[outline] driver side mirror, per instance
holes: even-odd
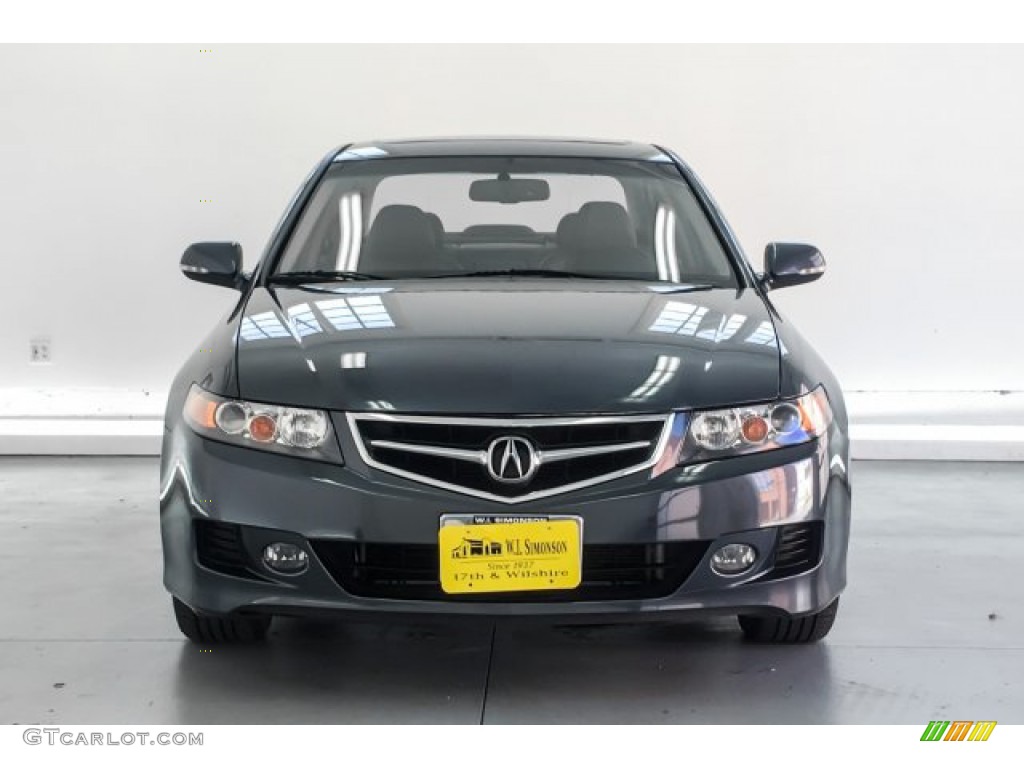
[[[242,272],[242,248],[238,243],[228,242],[201,242],[190,245],[183,254],[180,263],[180,269],[187,278],[198,281],[215,285],[240,289],[244,287],[246,279]]]
[[[796,243],[771,243],[765,248],[764,263],[765,273],[762,277],[762,283],[767,290],[776,289],[811,282],[821,277],[825,270],[825,261],[823,255],[815,246]]]

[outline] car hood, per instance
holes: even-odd
[[[337,410],[433,413],[512,414],[661,412],[772,399],[778,395],[780,367],[777,336],[764,302],[753,290],[720,289],[675,293],[665,285],[517,279],[473,279],[365,285],[351,283],[254,289],[240,319],[237,360],[240,394],[243,399]]]

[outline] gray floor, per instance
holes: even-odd
[[[1008,464],[856,463],[851,578],[836,627],[826,642],[814,647],[757,647],[743,644],[731,620],[692,624],[575,628],[492,625],[440,627],[313,624],[279,620],[266,647],[202,651],[178,636],[160,580],[155,459],[100,458],[58,459],[0,458],[0,723],[231,723],[480,722],[865,723],[922,724],[937,718],[1024,722],[1024,615],[1020,571],[1024,545],[1024,466]]]

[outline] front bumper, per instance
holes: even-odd
[[[690,612],[808,614],[829,605],[845,587],[850,505],[845,436],[833,429],[822,439],[804,445],[672,470],[652,479],[646,471],[586,489],[512,507],[436,489],[380,472],[360,463],[353,450],[344,450],[349,464],[343,467],[261,452],[202,439],[180,422],[164,435],[160,504],[165,587],[197,611],[209,613],[258,612],[287,615],[330,613],[407,616],[547,617],[560,621],[603,619],[637,620]],[[362,597],[344,590],[309,542],[435,545],[441,514],[576,514],[584,519],[584,545],[663,544],[705,541],[706,550],[678,588],[663,597],[546,601],[541,592],[535,602],[523,594],[503,600],[499,593],[487,601]],[[251,574],[230,575],[199,565],[196,543],[196,520],[239,524]],[[782,527],[808,523],[821,523],[820,561],[796,575],[773,578],[774,555]],[[274,540],[301,544],[311,555],[308,570],[293,578],[276,574],[259,563],[261,548]],[[709,566],[711,552],[731,541],[752,543],[760,554],[752,569],[738,577],[720,577]]]

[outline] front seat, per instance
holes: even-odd
[[[564,241],[562,245],[569,255],[567,268],[573,271],[618,274],[650,274],[654,268],[654,259],[638,250],[634,226],[625,208],[618,203],[606,201],[597,201],[585,203],[565,227],[560,227],[559,239]]]
[[[424,212],[430,222],[434,230],[437,246],[439,249],[443,249],[445,240],[445,232],[443,223],[441,219],[437,214],[429,212]]]
[[[369,230],[360,260],[360,271],[385,276],[399,276],[434,272],[438,269],[439,246],[435,225],[427,214],[418,207],[406,205],[389,205],[379,211]]]
[[[579,220],[579,213],[575,212],[567,214],[561,218],[557,226],[555,241],[558,248],[564,253],[568,253],[574,246],[578,236]]]

